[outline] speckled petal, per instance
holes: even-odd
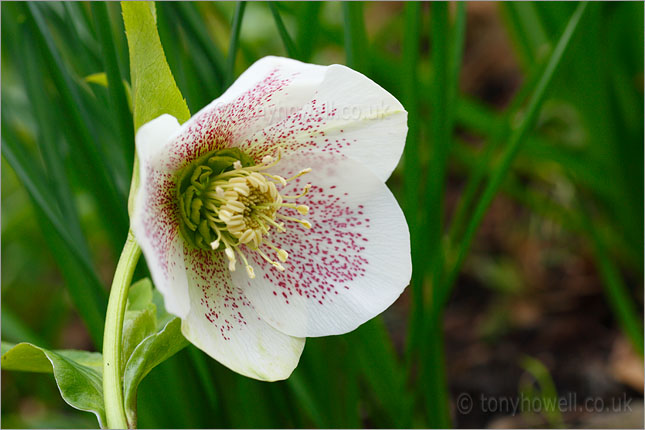
[[[311,100],[317,88],[323,80],[327,67],[303,63],[295,60],[277,57],[264,57],[256,62],[244,72],[226,92],[191,117],[171,140],[161,142],[157,148],[166,170],[176,170],[202,155],[225,147],[238,146],[256,133],[282,120],[290,113],[300,109]]]
[[[254,308],[241,289],[232,284],[229,270],[223,260],[223,253],[194,250],[187,251],[185,260],[189,275],[191,309],[186,318],[182,320],[182,332],[188,340],[218,361],[236,372],[255,379],[270,381],[286,379],[297,365],[305,343],[305,339],[289,336],[275,329],[260,318]]]
[[[310,192],[297,203],[309,205],[310,211],[306,217],[313,226],[308,230],[297,222],[286,221],[287,231],[273,234],[268,238],[276,245],[289,253],[289,257],[283,265],[288,270],[280,272],[250,250],[245,250],[256,273],[256,279],[249,279],[241,270],[232,274],[235,285],[241,287],[261,317],[274,327],[292,336],[324,336],[349,332],[389,307],[399,296],[410,280],[411,266],[409,233],[404,216],[395,199],[382,181],[363,165],[347,158],[328,154],[292,156],[282,160],[276,167],[275,173],[288,177],[303,168],[311,167],[314,171],[289,183],[286,189],[286,194],[297,194],[307,181],[313,184]],[[269,255],[276,255],[268,246],[262,244],[262,249]],[[299,217],[296,212],[281,209],[281,213]]]
[[[265,155],[276,155],[278,150],[285,154],[297,152],[318,152],[341,154],[360,162],[369,168],[377,177],[384,181],[389,177],[396,166],[402,154],[407,133],[407,112],[394,96],[365,76],[347,67],[340,65],[331,65],[326,68],[323,80],[310,101],[299,109],[284,109],[292,113],[284,119],[260,131],[241,144],[241,148],[260,159]]]
[[[201,155],[226,147],[237,146],[250,153],[259,162],[265,154],[276,155],[279,149],[284,156],[294,152],[321,152],[343,154],[364,164],[383,181],[389,177],[401,157],[407,131],[407,113],[399,102],[389,93],[367,77],[342,65],[319,66],[279,57],[265,57],[248,68],[224,94],[191,117],[172,138],[155,146],[164,170],[175,171]]]
[[[131,228],[145,257],[155,285],[164,296],[167,310],[171,313],[180,317],[187,315],[189,308],[188,285],[183,257],[184,242],[179,231],[179,222],[174,203],[175,181],[173,173],[158,168],[161,164],[157,149],[172,136],[180,127],[176,119],[169,115],[163,115],[141,127],[136,136],[136,144],[140,167],[140,184],[135,198],[131,220]]]

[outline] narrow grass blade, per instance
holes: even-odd
[[[606,294],[609,299],[609,304],[620,325],[638,353],[643,356],[644,352],[643,329],[643,322],[634,308],[634,301],[630,296],[629,291],[623,281],[619,271],[611,259],[608,252],[604,241],[590,217],[590,210],[582,199],[579,199],[580,213],[586,229],[593,245],[596,264],[604,282],[605,290]]]
[[[107,293],[93,268],[86,265],[74,255],[74,251],[61,237],[59,233],[52,225],[39,207],[35,206],[36,215],[48,247],[51,251],[65,281],[65,285],[77,311],[87,328],[90,336],[96,349],[99,350],[102,344],[104,324],[107,306]]]
[[[317,428],[327,428],[325,419],[323,417],[323,413],[320,409],[318,403],[315,399],[311,390],[312,387],[303,380],[301,373],[297,368],[287,381],[288,386],[294,393],[298,403],[306,412]]]
[[[15,47],[19,50],[13,52],[24,52],[24,55],[18,57],[17,65],[21,71],[28,97],[32,100],[40,99],[44,102],[32,104],[35,120],[38,126],[36,141],[41,153],[47,172],[48,181],[56,197],[52,203],[58,207],[70,236],[75,242],[80,252],[84,255],[89,255],[89,251],[81,230],[80,222],[69,181],[66,174],[64,161],[58,143],[59,135],[58,130],[54,127],[57,118],[51,114],[52,110],[47,107],[54,103],[47,93],[43,76],[38,72],[45,69],[36,53],[29,49],[31,38],[27,31],[23,31],[20,39],[23,43]]]
[[[478,227],[513,161],[527,133],[534,123],[546,96],[546,92],[560,63],[572,37],[579,24],[582,15],[587,7],[588,3],[582,2],[577,6],[555,48],[539,81],[535,92],[530,100],[525,114],[521,121],[515,128],[497,166],[491,175],[466,228],[464,236],[460,242],[455,261],[448,272],[441,296],[434,305],[441,307],[447,297],[476,232]]]
[[[115,44],[111,31],[106,4],[102,2],[92,2],[90,5],[96,23],[96,27],[101,48],[101,52],[108,82],[108,94],[110,98],[111,109],[115,116],[119,136],[124,159],[127,160],[126,170],[132,172],[134,152],[134,132],[132,118],[120,69],[115,48]]]
[[[44,236],[64,276],[71,296],[81,316],[87,325],[91,336],[96,346],[101,344],[107,295],[96,275],[87,252],[70,233],[62,217],[54,199],[55,194],[50,192],[48,188],[42,181],[42,176],[35,171],[31,159],[17,139],[10,127],[5,113],[6,109],[2,109],[2,154],[12,167],[29,193],[37,213]]]
[[[227,87],[233,82],[235,62],[238,48],[240,31],[246,5],[246,1],[238,1],[233,19],[228,55],[227,59],[226,74],[225,73]]]
[[[434,304],[441,289],[440,280],[437,275],[443,266],[443,259],[441,253],[445,180],[447,159],[452,141],[452,126],[451,122],[454,117],[449,111],[455,107],[450,99],[455,93],[449,89],[450,84],[456,84],[458,77],[449,77],[449,72],[458,73],[460,68],[449,68],[449,51],[451,43],[448,22],[448,3],[432,3],[431,12],[431,25],[432,59],[433,70],[431,99],[432,115],[431,129],[432,143],[432,154],[429,162],[426,189],[426,202],[433,209],[427,211],[421,229],[421,236],[425,245],[417,259],[417,265],[428,267],[432,280],[430,297]],[[422,346],[421,350],[423,359],[421,363],[422,376],[426,381],[425,395],[427,416],[430,427],[444,428],[449,426],[447,390],[443,365],[443,351],[441,347],[441,327],[438,313],[426,313],[424,320],[424,328],[428,326],[428,320],[432,320],[431,330],[423,329],[424,338],[423,345],[433,341],[433,349]],[[422,264],[421,256],[430,263]]]
[[[432,5],[431,14],[432,55],[433,71],[431,99],[432,115],[431,127],[432,147],[432,153],[428,169],[431,173],[427,175],[426,194],[426,203],[431,205],[433,209],[427,212],[422,226],[421,236],[427,248],[421,253],[430,263],[430,273],[432,277],[432,301],[436,299],[436,293],[440,287],[435,273],[442,267],[441,244],[443,224],[445,176],[447,160],[452,140],[452,124],[454,120],[454,105],[453,101],[456,90],[450,89],[451,85],[456,85],[458,81],[459,67],[460,62],[456,62],[454,67],[449,67],[450,55],[449,51],[451,44],[448,22],[448,4],[439,2]],[[454,53],[460,56],[461,46]],[[463,11],[462,18],[461,30],[463,33]],[[449,72],[457,74],[457,76],[449,76]],[[463,34],[458,42],[463,43]]]
[[[40,175],[34,170],[30,155],[23,149],[17,138],[9,126],[8,120],[3,112],[2,117],[2,154],[12,167],[34,201],[37,207],[41,209],[46,217],[51,223],[55,229],[68,246],[75,253],[76,257],[86,265],[91,266],[88,256],[80,249],[76,245],[76,243],[69,233],[63,220],[59,209],[55,203],[53,194],[49,191],[47,186],[42,181],[42,175]]]
[[[536,5],[531,2],[509,2],[500,5],[503,9],[513,31],[524,64],[530,71],[540,60],[540,56],[546,54],[549,49],[549,40],[542,25],[540,17],[536,10]]]
[[[186,31],[187,36],[195,40],[195,46],[199,47],[205,58],[207,58],[212,70],[212,73],[215,77],[215,81],[218,91],[222,91],[225,78],[225,61],[223,55],[213,41],[207,31],[198,11],[194,3],[190,2],[168,2],[160,7],[167,7],[175,12]],[[190,57],[195,57],[197,53],[193,52]]]
[[[344,28],[346,59],[348,66],[365,74],[368,74],[369,64],[368,46],[363,13],[363,3],[359,1],[344,1],[342,4]]]
[[[195,347],[190,344],[187,349],[194,368],[198,376],[199,384],[203,389],[206,395],[204,409],[208,411],[210,416],[212,416],[215,409],[218,413],[219,411],[220,404],[218,395],[208,365],[208,361],[213,360]]]
[[[354,350],[354,354],[358,359],[358,369],[378,400],[380,408],[384,411],[389,422],[385,425],[397,428],[412,428],[412,414],[413,400],[411,394],[406,387],[406,374],[399,362],[389,335],[382,318],[377,317],[360,327],[353,333],[349,334],[350,344]]]
[[[321,8],[324,4],[324,2],[314,1],[309,2],[300,2],[300,12],[298,16],[297,37],[297,46],[302,61],[309,61],[311,54],[315,48],[319,33],[320,33],[319,14]]]
[[[194,89],[198,86],[194,75],[187,65],[190,61],[183,46],[184,40],[184,31],[179,25],[174,9],[170,6],[172,2],[159,2],[157,5],[157,26],[160,39],[169,66],[180,91],[185,98],[190,112],[192,112],[201,107],[206,99],[206,94],[198,92]]]
[[[120,236],[126,234],[128,222],[125,210],[125,197],[118,192],[113,178],[104,162],[104,157],[96,144],[97,140],[89,128],[91,123],[89,115],[78,88],[74,82],[58,53],[53,37],[49,30],[37,4],[29,3],[24,9],[27,16],[27,21],[44,55],[44,60],[60,94],[63,102],[63,108],[66,113],[65,118],[71,122],[69,131],[73,136],[78,149],[83,152],[83,156],[87,161],[87,182],[102,211],[114,215],[105,220],[111,235],[117,237],[120,243]]]
[[[268,4],[274,19],[277,28],[286,50],[289,57],[296,59],[299,59],[298,51],[285,26],[280,15],[276,2],[272,1],[267,1]]]
[[[420,46],[421,14],[421,2],[405,2],[404,10],[403,63],[404,80],[404,104],[408,113],[408,131],[403,159],[404,167],[403,175],[404,185],[404,205],[406,217],[411,231],[411,240],[412,254],[416,259],[421,253],[422,240],[418,233],[419,225],[419,203],[420,197],[419,180],[421,176],[420,147],[420,127],[421,123],[419,110],[418,69]],[[413,271],[411,286],[413,298],[411,304],[410,326],[408,333],[407,352],[409,356],[419,335],[418,332],[422,326],[423,294],[423,273],[422,266],[413,264]]]

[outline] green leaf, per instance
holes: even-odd
[[[153,291],[151,282],[147,277],[135,283],[130,287],[128,295],[127,311],[136,311],[145,310],[152,301],[153,299]]]
[[[10,370],[47,373],[53,373],[62,398],[71,406],[80,410],[95,413],[101,427],[106,424],[102,390],[102,358],[100,353],[71,350],[52,351],[27,343],[22,343],[15,345],[3,342],[1,364],[3,370]]]
[[[154,3],[142,2],[125,2],[121,4],[128,43],[130,60],[131,79],[134,105],[134,125],[136,130],[143,124],[164,114],[174,115],[181,124],[190,118],[190,113],[185,100],[179,91],[165,57],[157,29]]]
[[[124,380],[124,387],[125,401],[127,419],[130,424],[136,423],[136,396],[138,385],[149,372],[155,367],[189,344],[181,333],[181,319],[175,318],[166,324],[161,331],[148,337],[135,348],[126,365]]]
[[[136,283],[131,286],[128,295],[128,301],[124,318],[122,352],[122,358],[121,362],[124,370],[128,360],[135,349],[144,339],[156,332],[157,328],[156,306],[152,301],[153,297],[151,281],[146,278]]]

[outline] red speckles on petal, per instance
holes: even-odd
[[[212,326],[212,331],[219,334],[224,340],[230,340],[235,331],[243,330],[248,323],[248,317],[257,318],[253,307],[240,288],[234,286],[231,281],[230,273],[224,260],[222,253],[217,253],[195,249],[186,251],[185,261],[191,278],[191,294],[197,296],[200,308],[193,311],[202,313],[204,317]]]
[[[155,170],[147,166],[144,175],[139,203],[137,210],[140,223],[139,242],[143,241],[155,255],[155,261],[161,268],[165,276],[169,276],[177,262],[172,259],[170,253],[173,245],[178,238],[179,231],[178,218],[174,197],[175,181],[173,175]]]
[[[269,124],[271,120],[270,113],[277,108],[272,100],[275,94],[284,90],[292,80],[294,76],[282,77],[276,68],[259,82],[230,102],[222,103],[214,102],[192,118],[189,124],[175,140],[172,145],[172,149],[166,162],[169,169],[174,170],[203,155],[221,148],[232,146]]]
[[[347,332],[381,312],[396,299],[409,280],[410,269],[409,236],[403,215],[394,198],[381,180],[364,167],[348,158],[321,154],[297,154],[282,159],[271,172],[288,178],[300,170],[311,167],[311,172],[292,180],[285,188],[284,195],[297,195],[307,182],[312,184],[308,193],[296,201],[309,207],[309,213],[305,217],[313,227],[307,230],[301,223],[285,219],[286,232],[272,231],[268,239],[279,248],[285,249],[289,256],[283,264],[285,271],[278,271],[252,250],[245,250],[251,265],[255,267],[256,278],[251,280],[237,273],[232,274],[234,281],[243,288],[261,317],[278,329],[293,336],[320,336]],[[261,250],[274,259],[275,252],[266,245],[261,245]],[[284,208],[279,213],[300,218],[294,211]]]
[[[300,224],[292,221],[285,221],[286,232],[273,234],[270,239],[278,247],[287,250],[290,258],[283,264],[287,270],[283,272],[275,270],[255,252],[247,251],[251,264],[263,268],[260,272],[265,279],[275,286],[274,295],[281,295],[287,304],[293,294],[314,299],[318,304],[322,305],[336,294],[336,290],[364,275],[368,262],[362,255],[367,239],[364,235],[364,231],[370,228],[369,223],[359,214],[357,209],[341,195],[325,190],[322,186],[313,185],[309,193],[297,202],[309,206],[310,211],[306,218],[310,220],[313,228],[307,229]],[[294,191],[303,187],[307,177],[296,178],[291,186]],[[264,245],[263,249],[268,255],[273,251]]]
[[[323,138],[326,132],[335,122],[344,121],[337,108],[330,107],[314,98],[300,109],[292,113],[283,120],[258,132],[255,136],[249,138],[239,146],[258,158],[266,154],[275,155],[278,150],[287,153],[302,151],[308,152],[317,151],[341,154],[343,148],[349,146],[350,142],[344,138]],[[341,128],[340,133],[344,132]]]

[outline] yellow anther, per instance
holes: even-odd
[[[220,219],[224,222],[227,223],[228,223],[233,215],[233,213],[227,210],[223,209],[221,209],[218,214]]]
[[[236,184],[233,188],[233,190],[242,195],[247,196],[249,195],[250,191],[249,187],[245,184]]]
[[[300,198],[307,194],[311,187],[311,184],[307,183],[303,188],[303,190],[300,195],[292,196],[282,195],[283,198],[288,199],[295,199]]]
[[[246,207],[242,202],[238,201],[228,201],[225,208],[230,211],[242,213],[245,209]]]
[[[224,197],[229,200],[237,200],[239,196],[237,192],[230,190],[224,192]]]
[[[311,224],[306,220],[283,215],[280,211],[287,209],[296,211],[301,215],[308,215],[309,205],[283,202],[285,198],[293,199],[304,196],[312,186],[306,183],[299,196],[283,196],[279,191],[290,181],[311,171],[310,167],[302,170],[288,179],[282,176],[267,172],[281,161],[281,155],[278,151],[277,156],[265,155],[257,165],[243,167],[242,158],[233,162],[233,168],[208,179],[201,187],[196,186],[193,194],[185,193],[191,206],[188,216],[199,216],[201,230],[205,221],[210,234],[198,232],[209,239],[206,247],[216,251],[223,247],[229,270],[234,271],[239,257],[250,279],[254,279],[255,275],[254,269],[249,263],[245,254],[254,251],[276,270],[285,271],[283,264],[289,257],[288,252],[276,246],[268,240],[268,234],[278,234],[288,229],[280,219],[301,223],[305,228],[311,228]],[[271,249],[271,258],[262,250],[264,244]],[[204,248],[202,241],[199,246]]]
[[[303,175],[311,172],[312,170],[311,168],[308,168],[301,170],[299,173],[293,176],[286,180],[288,182],[299,177]]]
[[[247,229],[242,235],[239,239],[239,242],[245,244],[251,241],[255,237],[254,232],[253,230],[249,229]]]
[[[277,255],[280,260],[280,261],[285,262],[288,258],[288,254],[284,249],[280,249],[277,251]]]
[[[232,249],[226,243],[225,254],[229,260],[229,265],[228,267],[230,271],[235,271],[236,261],[235,255]]]

